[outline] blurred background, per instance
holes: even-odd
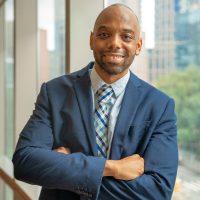
[[[27,194],[29,199],[38,199],[40,188],[14,180],[13,175],[11,159],[19,134],[32,112],[41,83],[61,75],[80,69],[93,59],[89,46],[89,36],[96,18],[100,11],[105,7],[114,3],[122,3],[131,7],[137,15],[141,24],[141,35],[144,44],[141,54],[135,60],[130,69],[141,78],[161,89],[174,98],[176,102],[179,148],[179,170],[172,200],[198,200],[200,195],[200,0],[123,0],[119,1],[109,0],[14,0],[0,0],[0,177],[0,200],[18,200],[23,192]]]

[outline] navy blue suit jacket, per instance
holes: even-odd
[[[94,65],[91,62],[88,66],[77,72],[57,78],[42,85],[41,90],[38,96],[33,113],[26,125],[22,131],[13,157],[14,169],[14,173],[16,178],[25,182],[42,186],[42,190],[40,196],[40,200],[70,200],[87,199],[118,200],[167,200],[171,199],[173,189],[177,170],[178,157],[177,148],[177,140],[176,119],[174,111],[174,104],[173,100],[163,93],[141,80],[131,73],[130,79],[127,85],[115,129],[111,148],[110,159],[120,159],[135,154],[140,154],[145,160],[145,174],[131,181],[119,181],[111,177],[101,178],[105,163],[105,159],[97,157],[97,152],[95,134],[93,123],[93,110],[91,88],[91,84],[89,74],[89,69]],[[61,146],[70,147],[72,154],[66,155],[51,150]]]

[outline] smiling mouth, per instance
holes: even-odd
[[[124,58],[125,56],[117,54],[105,54],[104,56],[104,60],[109,63],[118,64],[124,61]]]

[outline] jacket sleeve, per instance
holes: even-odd
[[[145,174],[133,180],[129,181],[119,181],[112,178],[103,178],[100,193],[101,199],[108,200],[108,199],[125,200],[170,200],[172,195],[173,190],[177,171],[178,161],[177,135],[176,122],[176,117],[174,111],[174,101],[170,99],[167,104],[166,108],[162,115],[162,116],[157,125],[154,129],[148,145],[143,155],[145,162]]]
[[[96,199],[99,191],[102,179],[102,175],[105,163],[105,160],[97,157],[87,156],[81,153],[74,153],[67,155],[52,151],[53,143],[54,142],[52,130],[51,107],[48,98],[46,84],[43,84],[39,95],[38,96],[33,113],[20,135],[15,152],[13,156],[14,172],[15,177],[20,180],[28,183],[42,186],[46,188],[59,189],[67,190],[92,199]],[[95,174],[95,176],[91,176],[91,174]]]

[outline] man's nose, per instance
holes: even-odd
[[[109,43],[108,44],[108,48],[111,49],[120,49],[122,44],[121,37],[119,35],[115,35],[111,37]]]

